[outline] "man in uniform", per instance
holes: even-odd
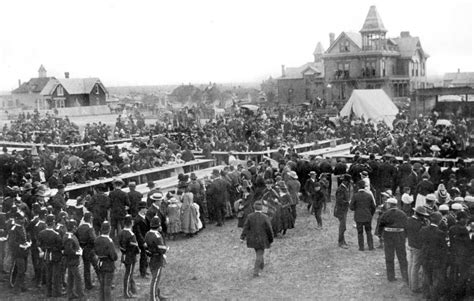
[[[385,257],[387,273],[387,278],[390,282],[395,281],[394,256],[396,252],[403,280],[408,283],[408,266],[406,257],[405,240],[405,230],[407,226],[407,216],[403,211],[397,208],[398,201],[394,198],[389,198],[386,202],[389,207],[387,211],[382,215],[379,226],[379,232],[383,233]]]
[[[108,190],[104,184],[100,184],[95,187],[96,192],[86,206],[87,209],[92,213],[93,219],[93,226],[94,230],[97,235],[100,233],[100,229],[103,222],[107,220],[107,216],[110,205],[110,198],[104,193]]]
[[[35,203],[32,206],[33,217],[26,228],[32,243],[31,250],[31,257],[35,275],[33,280],[36,286],[38,286],[41,284],[42,266],[42,262],[39,255],[39,251],[37,241],[37,237],[38,233],[46,228],[44,220],[46,216],[46,209],[42,210],[39,204]]]
[[[84,215],[82,224],[77,229],[76,233],[80,246],[83,250],[82,254],[83,262],[85,289],[90,290],[94,287],[92,283],[91,274],[91,264],[96,272],[98,272],[97,268],[97,264],[94,258],[94,244],[96,236],[92,227],[92,215],[90,212],[86,212]]]
[[[253,276],[258,277],[260,272],[264,267],[264,250],[270,248],[272,242],[274,237],[271,223],[269,217],[262,212],[263,206],[262,201],[256,201],[254,205],[255,212],[249,214],[245,222],[242,233],[240,238],[242,242],[245,240],[247,241],[247,247],[255,249],[256,255]]]
[[[99,295],[99,301],[112,301],[111,289],[115,268],[115,262],[118,258],[113,241],[112,240],[109,235],[111,230],[110,224],[108,222],[104,222],[101,227],[100,231],[101,235],[96,238],[94,246],[94,250],[98,257],[99,275],[100,286]]]
[[[341,178],[342,182],[337,189],[336,194],[336,198],[334,210],[334,215],[339,221],[339,228],[338,243],[339,247],[344,248],[349,248],[345,240],[344,234],[346,230],[346,224],[347,214],[349,207],[350,201],[349,188],[351,177],[348,173],[339,178]]]
[[[111,237],[113,240],[118,233],[123,227],[123,220],[126,214],[128,209],[129,209],[130,203],[128,196],[121,188],[124,183],[121,179],[117,179],[113,181],[114,189],[109,195],[111,212],[110,213]]]
[[[41,249],[45,264],[46,272],[46,297],[59,297],[62,295],[61,288],[62,283],[61,280],[61,268],[62,250],[63,248],[61,236],[55,229],[55,216],[51,214],[46,217],[46,229],[42,231],[38,234],[38,245]]]
[[[139,252],[137,240],[135,235],[132,230],[132,222],[133,220],[131,215],[126,215],[124,221],[124,228],[119,234],[119,243],[120,249],[122,253],[121,262],[125,265],[124,282],[124,299],[133,298],[133,294],[137,294],[135,282],[133,278],[133,274],[136,261],[136,256]]]
[[[141,200],[143,196],[140,192],[136,191],[136,182],[131,181],[128,185],[129,187],[128,197],[130,202],[130,208],[129,212],[132,216],[134,219],[138,213],[138,205]]]
[[[67,231],[63,239],[64,255],[67,268],[68,272],[67,283],[67,295],[70,300],[78,298],[80,299],[84,298],[83,284],[79,269],[80,258],[83,253],[83,251],[79,244],[77,237],[73,234],[76,230],[77,226],[77,222],[73,219],[69,219],[66,223]],[[74,294],[74,287],[77,290]]]
[[[10,285],[15,288],[16,292],[23,292],[28,291],[25,285],[25,275],[27,267],[27,259],[31,245],[31,242],[27,240],[26,230],[24,226],[25,222],[25,217],[21,212],[17,212],[15,216],[15,223],[11,230],[9,235],[11,256],[13,264],[10,274]]]
[[[140,250],[140,258],[139,267],[140,275],[143,279],[146,277],[148,265],[148,259],[146,253],[145,242],[144,238],[146,234],[149,230],[149,226],[146,219],[146,215],[147,209],[146,202],[141,201],[138,206],[138,215],[135,217],[133,227],[132,229],[136,237],[137,242]]]
[[[150,258],[150,269],[152,274],[152,278],[150,288],[150,300],[153,301],[157,300],[156,297],[160,300],[167,299],[161,293],[159,288],[157,288],[160,280],[162,269],[166,262],[166,257],[165,253],[170,249],[165,244],[163,238],[160,233],[161,223],[160,219],[156,216],[151,219],[150,225],[150,229],[145,236],[145,242],[147,246],[147,251]]]
[[[367,237],[367,243],[369,250],[374,250],[371,224],[373,215],[375,211],[375,204],[372,196],[365,188],[365,182],[361,179],[357,184],[358,191],[354,193],[349,207],[354,213],[354,218],[357,227],[359,250],[364,252],[364,237],[363,232],[365,228],[365,230]]]

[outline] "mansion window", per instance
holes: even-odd
[[[349,52],[350,50],[349,40],[343,40],[340,44],[340,49],[339,47],[340,52]]]
[[[57,96],[64,96],[64,90],[62,86],[60,84],[57,88]]]
[[[386,75],[385,60],[382,60],[381,64],[382,62],[382,77],[385,77]]]
[[[376,75],[376,62],[374,61],[366,61],[363,68],[362,73],[363,77],[375,77]]]
[[[335,74],[335,78],[338,79],[345,79],[349,78],[349,70],[350,64],[348,63],[338,63],[337,65],[337,69]]]

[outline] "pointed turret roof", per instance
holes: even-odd
[[[46,72],[46,71],[45,67],[41,64],[41,66],[39,68],[38,72]]]
[[[324,53],[324,49],[321,42],[318,42],[316,47],[313,53],[313,55],[319,55]]]
[[[372,5],[370,8],[362,28],[360,31],[361,33],[368,32],[387,32],[387,31],[384,26],[381,18],[377,11],[376,6]]]

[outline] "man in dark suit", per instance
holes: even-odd
[[[128,196],[121,188],[124,183],[121,179],[117,179],[113,181],[114,189],[109,195],[111,212],[110,210],[111,237],[113,240],[118,233],[123,227],[123,221],[128,209],[129,209],[130,203]]]
[[[344,234],[346,230],[346,224],[347,214],[349,207],[350,201],[349,188],[351,177],[349,174],[346,174],[341,177],[342,181],[338,188],[336,192],[336,198],[334,210],[334,215],[339,221],[339,228],[338,243],[339,247],[344,248],[349,248],[345,240]]]
[[[424,281],[424,289],[423,294],[426,299],[438,300],[441,297],[443,285],[444,287],[445,270],[448,253],[448,248],[446,240],[446,234],[441,230],[438,227],[442,219],[442,215],[438,212],[435,212],[430,215],[430,220],[431,224],[420,231],[421,243],[422,245],[421,250],[421,260],[423,269]]]
[[[145,242],[144,238],[146,234],[149,230],[149,226],[146,219],[146,215],[147,209],[146,202],[143,201],[138,204],[138,213],[134,220],[134,224],[132,229],[136,237],[139,249],[140,249],[140,259],[139,266],[140,276],[145,279],[146,275],[148,266],[148,261],[146,253]]]
[[[104,184],[98,184],[95,189],[97,193],[93,195],[90,201],[86,204],[86,208],[92,213],[93,219],[93,227],[96,234],[99,235],[100,233],[100,228],[102,223],[107,220],[108,211],[110,207],[110,198],[104,193],[108,190]]]
[[[140,192],[136,191],[136,182],[131,181],[128,185],[129,186],[129,190],[128,195],[130,203],[130,208],[129,212],[134,218],[137,214],[138,212],[138,204],[142,199],[143,196]]]
[[[209,186],[206,192],[207,196],[208,204],[211,217],[217,222],[216,226],[222,226],[224,223],[224,219],[226,212],[226,203],[228,202],[229,198],[230,184],[225,180],[221,177],[219,172],[216,168],[212,173],[213,181]]]
[[[256,257],[253,276],[258,277],[260,272],[264,267],[264,250],[270,248],[271,244],[273,241],[273,233],[271,223],[269,218],[262,212],[263,206],[261,202],[257,201],[254,205],[255,212],[250,214],[245,222],[241,236],[241,241],[247,240],[247,247],[255,249]]]
[[[156,193],[151,196],[151,200],[153,201],[152,205],[150,206],[146,213],[146,219],[149,226],[152,218],[156,216],[160,219],[161,228],[162,230],[161,231],[162,235],[167,233],[167,229],[166,214],[163,210],[163,205],[162,207],[163,199],[163,195],[161,192],[157,192],[159,193]]]
[[[372,230],[371,225],[373,215],[375,211],[375,206],[372,195],[368,193],[365,189],[365,182],[361,180],[357,182],[358,191],[354,193],[350,204],[350,208],[354,213],[354,218],[357,227],[359,250],[364,252],[364,238],[363,231],[365,230],[367,237],[367,242],[369,250],[374,250],[373,245],[373,239],[371,231]]]
[[[109,235],[111,228],[109,222],[104,222],[101,227],[101,235],[96,238],[94,250],[98,257],[99,261],[98,265],[99,267],[99,279],[100,283],[99,298],[100,301],[112,301],[111,290],[115,268],[115,262],[118,258],[113,241],[112,240]]]

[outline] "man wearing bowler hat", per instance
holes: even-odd
[[[114,190],[109,194],[110,202],[110,206],[111,208],[110,213],[111,233],[111,237],[113,240],[118,233],[123,227],[123,221],[128,209],[129,209],[130,203],[128,195],[121,189],[124,183],[120,178],[113,180]]]
[[[141,201],[138,205],[138,213],[134,220],[134,223],[132,229],[136,237],[136,238],[140,252],[139,271],[142,278],[146,277],[148,265],[148,259],[146,254],[146,250],[144,237],[149,230],[149,225],[146,219],[147,206],[145,201]]]
[[[336,191],[336,198],[334,210],[334,216],[339,220],[338,243],[339,247],[344,248],[348,248],[344,235],[346,230],[346,226],[347,214],[349,207],[350,201],[350,197],[349,188],[351,180],[351,176],[349,174],[345,174],[340,177],[341,183]]]
[[[273,241],[273,232],[271,223],[269,217],[262,212],[263,206],[262,201],[256,201],[254,205],[255,212],[249,214],[245,222],[241,236],[241,241],[247,240],[247,247],[255,249],[256,257],[253,274],[254,277],[258,277],[260,272],[264,267],[264,250],[270,248],[271,244]]]

